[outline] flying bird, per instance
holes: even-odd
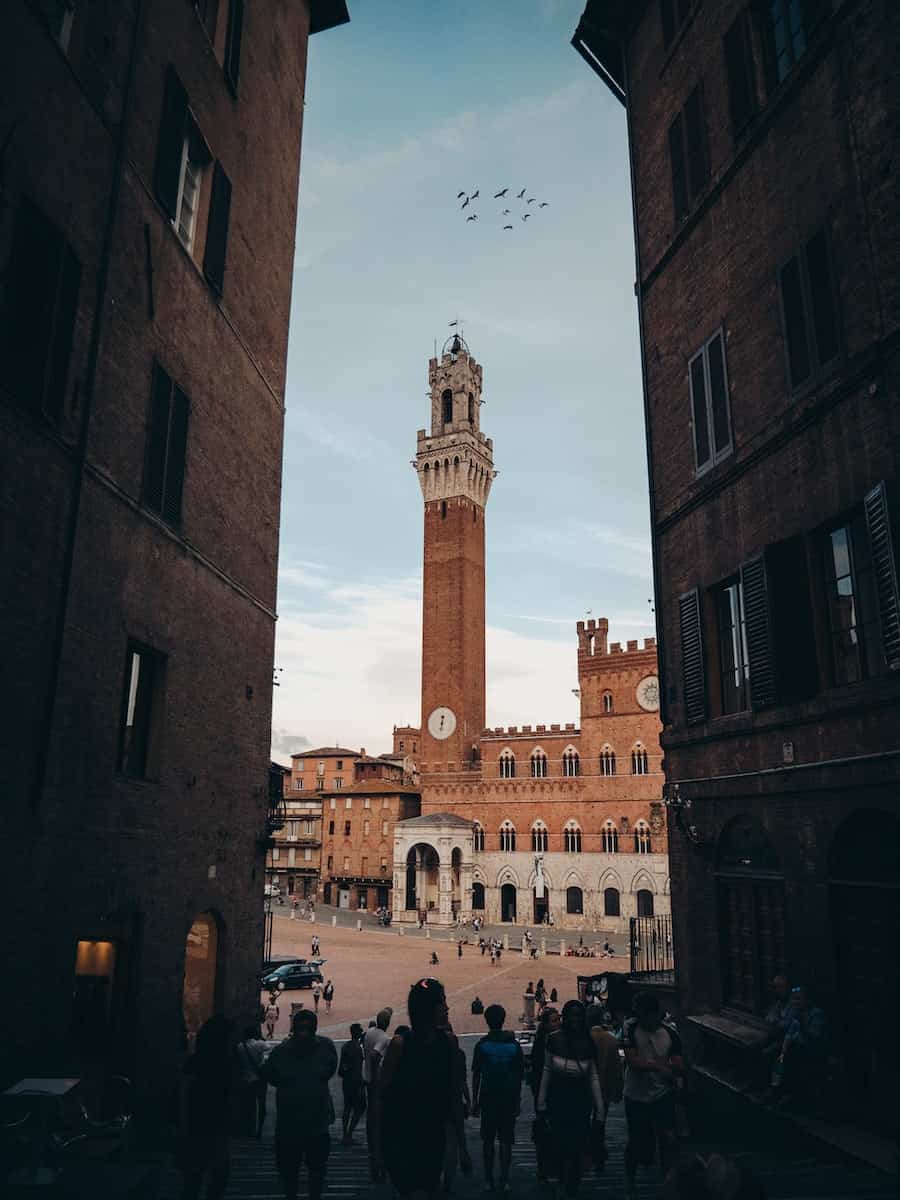
[[[529,213],[525,213],[522,218],[522,222],[527,221],[527,220],[531,214]]]
[[[514,228],[512,224],[508,224],[504,226],[503,227],[504,230],[511,230]]]
[[[508,186],[495,194],[493,198],[500,198],[505,197],[508,191]]]
[[[470,199],[478,198],[480,193],[478,189],[477,188],[475,192],[471,194]]]
[[[466,218],[466,222],[474,221],[478,219],[478,218],[477,214],[473,214]]]
[[[462,197],[466,194],[464,191],[460,191],[457,195],[457,199],[461,198]]]
[[[520,193],[518,193],[516,198],[521,199],[523,198],[527,189],[523,188]]]
[[[549,206],[549,202],[542,202],[539,204],[539,208],[541,208]]]
[[[508,215],[510,214],[510,210],[508,209],[504,209],[503,211],[503,215]]]
[[[530,204],[535,202],[535,198],[530,198],[525,202],[530,205]]]
[[[471,198],[467,196],[465,200],[461,206],[460,205],[461,210],[468,206],[469,203]]]

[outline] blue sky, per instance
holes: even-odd
[[[411,461],[417,430],[428,422],[427,362],[457,314],[484,375],[482,430],[494,439],[496,478],[487,512],[488,718],[492,725],[576,720],[574,623],[588,612],[609,616],[613,641],[652,635],[648,508],[624,112],[569,45],[584,0],[350,0],[351,24],[314,37],[310,43],[289,357],[276,664],[282,668],[273,719],[274,754],[334,741],[378,752],[389,748],[392,724],[419,721],[422,502]],[[505,186],[550,202],[523,224],[515,200],[511,233],[492,194]],[[455,194],[479,188],[482,197],[461,215]]]

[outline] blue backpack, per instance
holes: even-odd
[[[521,1051],[513,1036],[501,1040],[486,1037],[479,1044],[478,1051],[481,1070],[481,1094],[515,1093],[520,1087],[522,1075],[521,1066]]]

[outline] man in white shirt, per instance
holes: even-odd
[[[391,1007],[385,1007],[376,1014],[376,1023],[367,1030],[363,1040],[363,1081],[366,1091],[367,1106],[366,1111],[366,1128],[371,1182],[382,1182],[384,1175],[383,1170],[378,1166],[377,1155],[378,1138],[377,1133],[377,1083],[382,1062],[391,1040],[390,1036],[387,1032],[393,1014]]]
[[[652,1165],[658,1148],[660,1166],[663,1174],[673,1165],[677,1152],[675,1129],[675,1097],[678,1077],[683,1071],[682,1047],[675,1028],[662,1022],[658,997],[651,992],[641,992],[634,999],[634,1017],[625,1022],[622,1035],[626,1064],[624,1096],[628,1135],[625,1153],[626,1195],[630,1198],[636,1196],[636,1173],[638,1164]]]

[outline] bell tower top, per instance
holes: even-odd
[[[456,333],[445,342],[440,356],[429,360],[429,384],[431,399],[431,431],[419,430],[417,436],[417,455],[414,462],[425,502],[464,497],[484,508],[494,476],[491,440],[480,432],[480,413],[482,385],[482,368],[474,359],[461,335]]]

